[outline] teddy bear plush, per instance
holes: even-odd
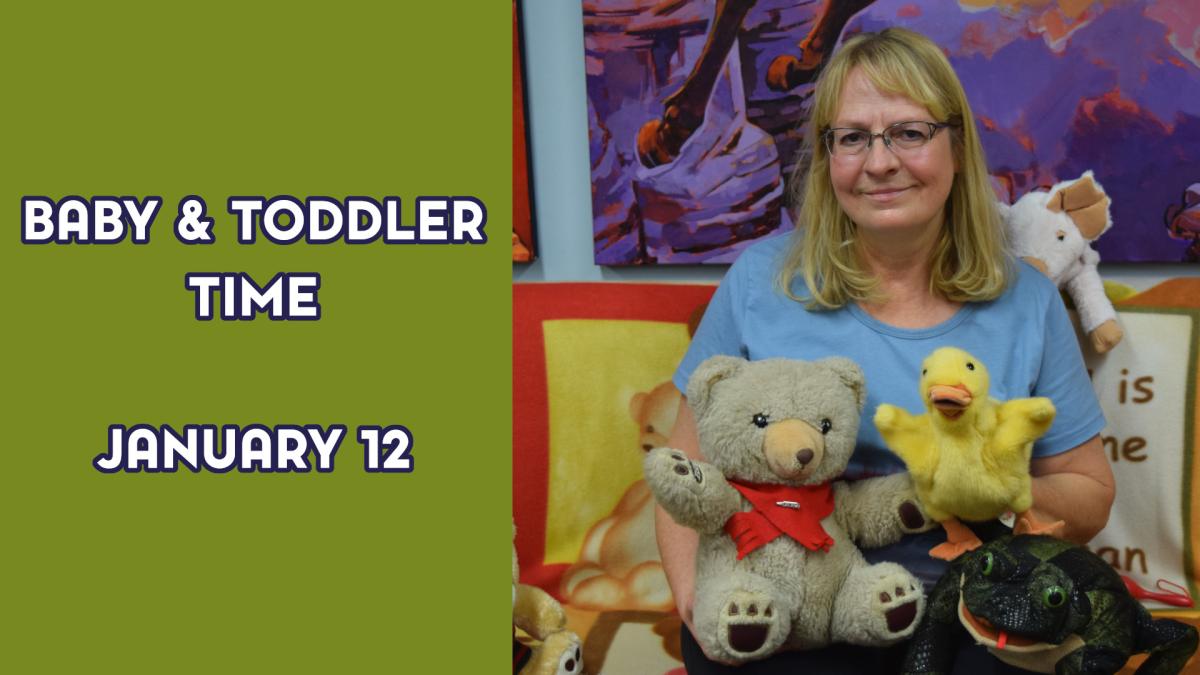
[[[781,648],[813,648],[835,641],[863,645],[887,645],[911,636],[924,610],[924,593],[918,580],[896,563],[867,564],[856,544],[878,546],[897,541],[903,533],[929,530],[933,524],[921,511],[907,473],[848,483],[834,481],[844,470],[853,451],[866,394],[864,376],[855,363],[838,357],[812,362],[777,359],[753,361],[717,355],[700,364],[688,383],[687,398],[695,416],[701,453],[712,463],[691,460],[682,451],[658,447],[645,458],[645,477],[657,501],[679,523],[699,532],[693,616],[695,635],[709,656],[734,664],[762,658]]]
[[[1081,324],[1097,353],[1105,353],[1117,345],[1123,337],[1123,332],[1116,320],[1116,312],[1107,297],[1097,269],[1100,258],[1090,244],[1111,227],[1110,200],[1091,172],[1087,170],[1080,178],[1055,184],[1048,192],[1036,191],[1027,193],[1011,206],[999,204],[1016,254],[1043,272],[1061,289],[1065,289],[1075,304]]]
[[[566,616],[561,606],[555,599],[538,587],[519,583],[519,571],[514,528],[514,538],[512,572],[513,586],[513,673],[524,675],[580,675],[583,671],[581,644],[577,635],[566,629]],[[534,642],[518,640],[516,634],[518,628],[526,633]]]

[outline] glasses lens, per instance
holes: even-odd
[[[907,150],[918,148],[924,145],[931,139],[933,128],[929,124],[922,122],[906,122],[891,126],[885,132],[890,142],[894,147]]]
[[[830,154],[844,156],[859,154],[865,149],[868,143],[869,136],[865,131],[853,129],[832,129],[828,136]]]

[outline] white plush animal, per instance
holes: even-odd
[[[1110,200],[1089,169],[1078,179],[1057,183],[1048,192],[1036,191],[1028,193],[1011,206],[999,204],[1009,231],[1015,253],[1042,271],[1061,289],[1065,288],[1075,304],[1081,324],[1097,353],[1104,353],[1116,346],[1124,335],[1116,320],[1116,312],[1107,297],[1097,269],[1100,256],[1089,245],[1111,227]]]

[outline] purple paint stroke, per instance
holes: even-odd
[[[1072,178],[1091,168],[1113,199],[1114,228],[1095,244],[1105,261],[1179,261],[1188,242],[1168,238],[1163,217],[1189,184],[1200,181],[1200,68],[1191,56],[1180,53],[1197,17],[1192,9],[1164,5],[1164,0],[1132,0],[1088,7],[1085,22],[1049,41],[1044,13],[1060,11],[1056,2],[1043,7],[968,11],[939,0],[880,0],[849,22],[845,35],[900,24],[928,35],[944,47],[979,118],[981,135],[992,171],[1016,198],[1031,188]],[[623,220],[616,231],[628,237],[638,228],[639,208],[659,212],[664,206],[655,202],[652,189],[641,193],[640,205],[619,216],[629,198],[626,188],[638,170],[629,138],[645,120],[662,113],[661,99],[676,90],[696,59],[714,3],[683,0],[666,16],[655,15],[655,1],[585,2],[586,43],[594,176],[602,188],[593,192],[596,213]],[[780,155],[775,167],[789,165],[798,139],[811,86],[783,94],[766,89],[761,79],[764,65],[799,41],[818,3],[807,0],[761,0],[745,20],[739,41],[745,119],[773,139]],[[659,214],[658,232],[675,246],[704,248],[745,234],[735,225],[727,232],[671,224]],[[737,203],[724,189],[719,193],[698,195],[685,222],[719,222],[722,204]],[[727,185],[752,200],[756,187],[770,183],[759,180]],[[744,241],[705,261],[729,260]],[[632,18],[602,11],[617,5],[635,12]],[[710,185],[723,184],[719,174],[697,176]],[[729,171],[718,164],[701,166],[703,172]],[[626,241],[616,248],[626,255],[637,248]],[[783,213],[781,231],[791,225]],[[659,263],[677,258],[667,253]]]

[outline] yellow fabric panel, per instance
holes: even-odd
[[[649,390],[671,377],[689,342],[685,323],[617,320],[555,320],[544,322],[549,428],[549,477],[545,553],[546,563],[569,563],[575,561],[588,528],[611,511],[630,484],[642,477],[641,465],[643,453],[638,444],[638,429],[630,415],[629,404],[635,394]]]

